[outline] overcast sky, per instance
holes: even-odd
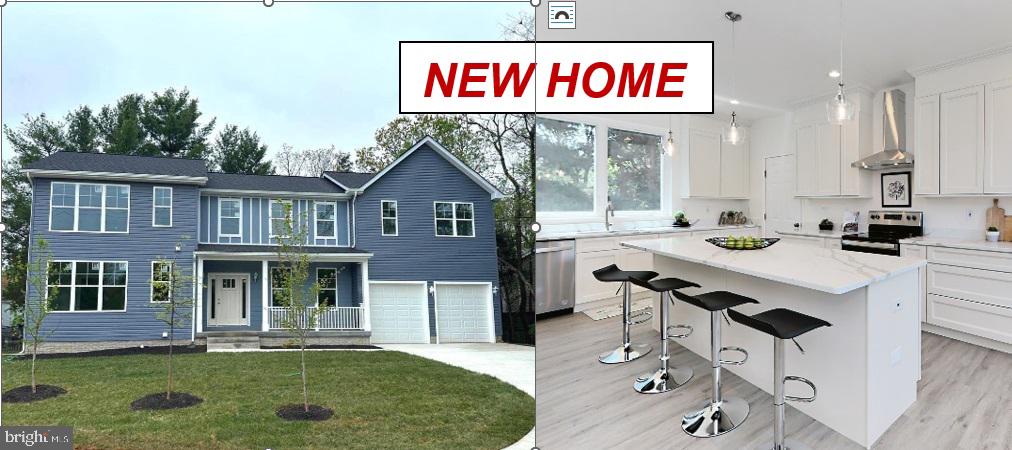
[[[512,15],[531,12],[530,3],[278,3],[267,9],[261,4],[115,3],[7,3],[2,12],[2,119],[4,124],[15,127],[26,113],[60,117],[80,104],[98,108],[128,93],[148,93],[170,87],[187,88],[199,99],[204,116],[217,118],[219,127],[231,122],[257,131],[273,153],[285,142],[299,148],[335,145],[345,151],[373,143],[373,131],[398,115],[398,40],[500,40],[501,26]]]

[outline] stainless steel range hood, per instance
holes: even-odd
[[[883,123],[883,150],[853,163],[852,167],[871,170],[894,169],[913,166],[914,161],[913,155],[905,150],[905,127],[906,123],[905,110],[905,93],[901,90],[895,89],[884,92]]]

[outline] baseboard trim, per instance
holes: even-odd
[[[1012,344],[1010,344],[982,337],[959,331],[941,327],[927,323],[922,323],[922,330],[934,334],[979,346],[1007,353],[1012,354]]]

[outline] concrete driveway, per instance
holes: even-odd
[[[438,361],[447,364],[495,377],[520,389],[533,398],[535,394],[535,347],[510,344],[494,344],[468,343],[466,344],[384,344],[379,346],[385,349],[402,352]],[[534,447],[534,428],[519,441],[510,446],[507,450],[528,450]]]

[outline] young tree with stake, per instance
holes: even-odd
[[[34,258],[30,260],[27,273],[31,291],[38,296],[37,301],[26,301],[15,318],[15,325],[23,325],[24,334],[28,339],[27,344],[31,352],[31,394],[37,394],[36,365],[39,346],[56,330],[43,331],[43,323],[54,307],[53,301],[59,297],[59,289],[57,285],[50,286],[51,282],[59,280],[53,278],[61,275],[52,261],[52,255],[48,248],[47,242],[43,239],[38,239],[30,250]]]
[[[167,363],[168,373],[165,400],[171,400],[173,388],[173,359],[174,335],[175,329],[188,325],[193,303],[189,288],[192,278],[180,271],[180,266],[174,259],[161,258],[153,263],[151,278],[152,296],[152,302],[159,310],[155,317],[168,326],[168,358]]]

